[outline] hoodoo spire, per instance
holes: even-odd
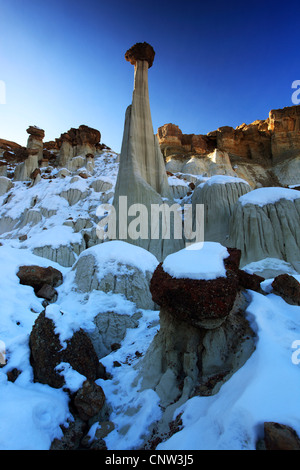
[[[119,170],[115,191],[114,206],[118,215],[119,211],[120,196],[126,196],[128,207],[141,203],[147,210],[149,216],[148,221],[148,238],[131,239],[128,237],[127,241],[141,246],[154,254],[158,259],[162,259],[169,253],[181,248],[179,240],[172,240],[151,239],[150,227],[151,223],[150,211],[153,204],[160,205],[168,199],[173,203],[166,173],[164,161],[156,135],[154,135],[150,108],[148,84],[148,70],[153,64],[155,53],[152,46],[144,42],[135,44],[125,54],[125,59],[134,65],[134,87],[131,105],[127,108],[126,112]],[[121,231],[124,235],[124,226]],[[130,223],[130,217],[127,222]]]

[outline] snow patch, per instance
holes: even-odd
[[[236,183],[243,183],[249,186],[250,186],[248,182],[245,180],[234,176],[224,175],[215,175],[211,177],[210,177],[204,182],[199,185],[199,187],[203,187],[205,185],[212,186],[210,185],[217,184],[224,184],[231,183],[229,184]]]
[[[98,278],[101,279],[109,272],[114,272],[119,270],[118,263],[122,263],[122,264],[135,267],[145,274],[148,271],[153,272],[159,263],[155,256],[146,250],[142,248],[123,241],[116,240],[112,241],[108,241],[90,248],[81,253],[80,258],[85,256],[92,255],[95,257],[99,269]]]
[[[191,245],[181,250],[166,257],[162,265],[164,271],[174,278],[183,278],[196,279],[211,280],[220,277],[226,277],[226,271],[224,265],[224,259],[228,257],[229,254],[226,248],[217,242],[199,242]]]

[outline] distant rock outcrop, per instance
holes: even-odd
[[[60,166],[67,166],[72,165],[71,160],[74,158],[79,156],[85,159],[87,155],[94,155],[96,152],[96,147],[100,145],[101,133],[97,130],[89,127],[85,125],[80,125],[78,129],[72,128],[66,133],[61,134],[60,138],[56,139],[56,142],[59,149],[59,160]]]
[[[288,303],[292,305],[300,305],[300,283],[293,276],[286,274],[281,274],[276,277],[272,283],[273,292],[278,295],[279,295]]]
[[[157,135],[161,149],[167,162],[175,158],[179,158],[183,165],[192,156],[198,160],[205,159],[216,149],[228,153],[233,169],[238,177],[245,178],[254,188],[253,179],[265,186],[274,185],[274,181],[280,185],[289,185],[298,183],[300,176],[299,166],[300,140],[300,105],[270,111],[269,116],[266,120],[258,120],[249,125],[243,124],[235,128],[224,126],[205,135],[183,134],[179,127],[170,123],[158,128]],[[251,174],[253,170],[255,175]]]
[[[45,134],[44,130],[39,128],[36,126],[29,126],[29,127],[26,131],[29,135],[27,143],[27,149],[32,150],[30,149],[34,149],[38,150],[37,154],[38,158],[38,161],[42,160],[43,156],[43,139],[45,135]]]
[[[272,158],[275,163],[295,157],[299,157],[300,143],[300,106],[294,106],[270,111],[268,122],[268,127],[271,134],[271,144]]]

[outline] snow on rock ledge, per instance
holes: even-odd
[[[35,233],[26,240],[25,246],[33,251],[34,254],[51,260],[58,263],[62,266],[67,267],[71,267],[76,260],[76,257],[85,249],[85,244],[80,233],[73,232],[72,228],[64,225],[62,226],[52,227],[39,233]]]
[[[75,272],[75,283],[80,291],[85,292],[89,292],[94,289],[109,292],[124,294],[127,299],[135,303],[138,308],[149,309],[153,309],[154,305],[149,288],[150,280],[158,262],[155,256],[142,248],[130,244],[123,241],[116,240],[103,243],[92,247],[84,251],[79,257],[73,268]]]
[[[253,204],[262,207],[268,204],[274,204],[282,199],[294,202],[296,199],[300,199],[300,192],[296,190],[287,188],[277,187],[267,187],[263,188],[259,188],[251,192],[244,195],[239,198],[239,202],[244,206],[247,204]]]

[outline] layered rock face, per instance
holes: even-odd
[[[157,135],[165,156],[171,153],[172,147],[178,147],[176,154],[183,150],[202,155],[206,155],[212,152],[216,148],[227,152],[231,155],[253,160],[261,158],[265,160],[271,159],[271,135],[269,130],[267,121],[256,121],[249,125],[243,124],[235,129],[229,126],[224,126],[206,135],[183,134],[179,128],[173,124],[167,124],[159,128]],[[169,138],[174,135],[176,129],[176,139]]]
[[[271,142],[272,158],[276,163],[289,158],[299,157],[300,141],[300,106],[294,106],[292,107],[269,111],[268,127],[271,133]]]
[[[33,179],[32,176],[33,172],[39,168],[39,163],[43,157],[43,138],[40,136],[44,135],[44,131],[42,129],[38,129],[32,126],[31,126],[26,130],[32,132],[28,139],[27,149],[23,149],[22,156],[24,159],[24,161],[18,164],[15,170],[14,177],[15,181],[27,181]]]
[[[101,133],[97,130],[84,125],[80,125],[78,129],[72,128],[67,132],[62,134],[59,139],[56,139],[56,142],[59,149],[59,161],[61,166],[66,166],[72,169],[72,159],[81,156],[84,160],[88,155],[93,157],[96,151],[96,147],[100,145]]]
[[[135,303],[138,308],[149,309],[154,309],[155,306],[150,293],[149,288],[150,281],[158,262],[154,256],[141,248],[133,252],[130,245],[122,241],[112,241],[97,245],[84,251],[79,257],[73,268],[75,272],[75,282],[80,292],[90,292],[95,289],[104,291],[124,294],[127,299]],[[143,261],[140,269],[133,261],[133,257],[139,255]],[[124,256],[120,256],[122,251]]]
[[[229,227],[230,219],[236,203],[241,195],[248,193],[251,190],[250,185],[244,180],[228,176],[228,177],[220,176],[216,175],[211,177],[208,181],[197,186],[192,196],[192,205],[200,204],[204,204],[204,237],[205,241],[213,241],[218,242],[226,246],[228,245]]]
[[[117,179],[113,204],[118,215],[120,206],[120,197],[127,197],[128,208],[136,204],[141,204],[149,210],[145,217],[149,228],[151,224],[150,211],[151,204],[161,205],[164,197],[171,201],[171,193],[168,183],[164,162],[157,139],[153,132],[152,120],[150,109],[148,85],[148,68],[152,64],[154,56],[151,46],[145,43],[139,43],[126,52],[125,58],[134,64],[134,87],[132,103],[127,109],[126,113],[119,171]],[[174,251],[180,247],[180,240],[151,239],[149,232],[147,237],[135,239],[125,235],[124,239],[131,243],[136,244],[150,251],[159,259]],[[117,227],[118,237],[123,239],[120,235],[121,223],[119,216]]]
[[[295,190],[284,188],[260,188],[240,197],[235,207],[230,221],[229,234],[229,243],[242,250],[242,254],[241,263],[243,266],[248,263],[266,258],[275,258],[282,259],[288,262],[299,272],[300,268],[300,234],[299,230],[300,212],[300,193]]]
[[[168,162],[175,160],[180,161],[181,165],[177,162],[177,171],[182,171],[187,159],[192,156],[201,161],[201,166],[205,167],[207,157],[216,149],[228,153],[233,172],[238,176],[247,180],[251,186],[256,187],[256,183],[266,186],[277,184],[282,185],[297,184],[300,177],[299,162],[300,146],[299,128],[300,124],[300,106],[293,106],[271,111],[267,120],[258,120],[249,125],[243,124],[235,128],[224,126],[206,135],[185,134],[174,124],[166,124],[158,129],[157,135],[161,149],[166,159],[168,169]]]

